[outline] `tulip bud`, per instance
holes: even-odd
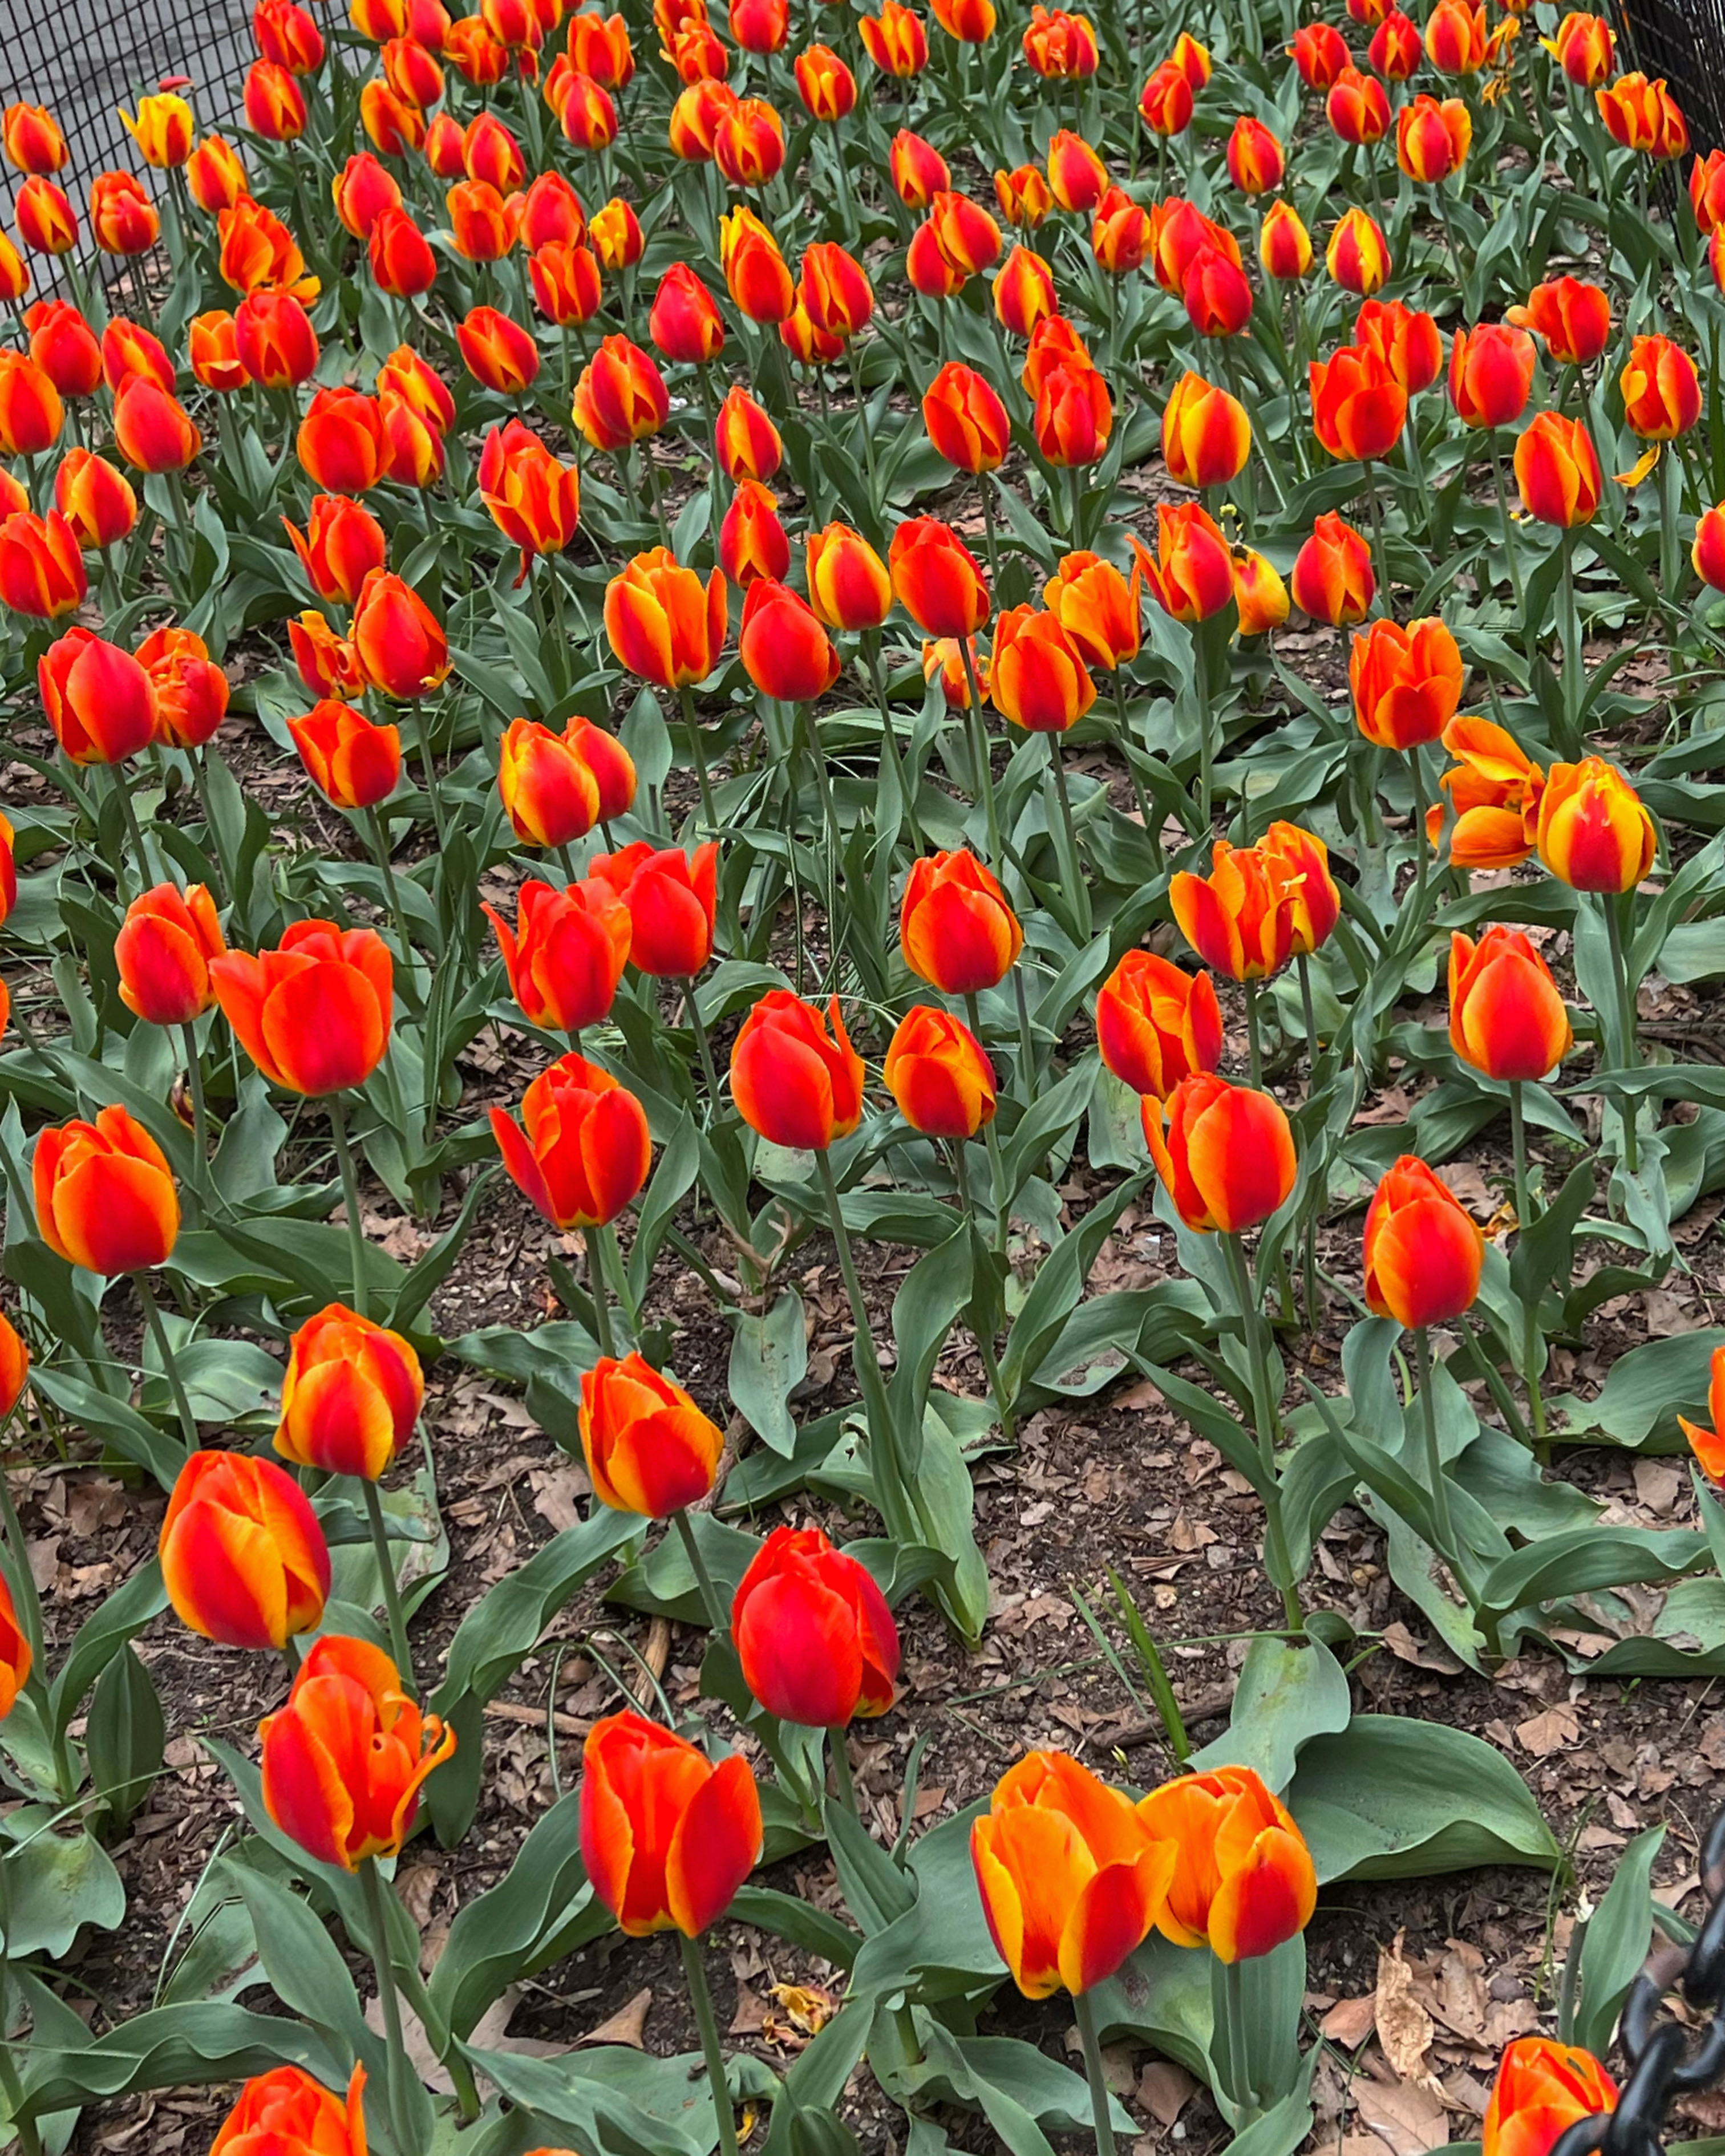
[[[1517,440],[1513,464],[1523,509],[1528,515],[1563,529],[1589,521],[1598,509],[1604,480],[1596,449],[1584,420],[1568,418],[1553,410],[1538,413]]]
[[[581,1379],[580,1428],[583,1452],[596,1496],[613,1510],[663,1519],[707,1496],[713,1487],[723,1445],[722,1434],[682,1389],[633,1353],[620,1361],[603,1357]]]
[[[39,687],[47,717],[64,752],[76,764],[117,764],[141,750],[154,738],[157,725],[156,695],[149,677],[138,659],[76,625],[49,648],[38,662]]]
[[[672,1928],[696,1939],[724,1914],[761,1853],[763,1830],[758,1793],[748,1762],[734,1753],[715,1768],[695,1747],[661,1726],[627,1710],[596,1722],[585,1743],[581,1794],[581,1845],[587,1872],[596,1895],[627,1935],[641,1936]],[[636,1365],[659,1385],[667,1385],[633,1355],[621,1366],[600,1363],[601,1371]]]
[[[367,574],[354,606],[352,635],[356,659],[370,687],[398,701],[416,700],[440,685],[451,670],[447,640],[441,625],[413,588],[393,572],[376,568]]]
[[[101,1108],[93,1123],[80,1121],[43,1130],[37,1139],[32,1161],[33,1198],[39,1233],[55,1255],[106,1278],[145,1270],[163,1264],[174,1249],[181,1219],[173,1175],[158,1144],[122,1106]]]
[[[1450,1043],[1459,1058],[1486,1075],[1503,1082],[1527,1082],[1544,1078],[1569,1053],[1574,1042],[1567,1009],[1545,961],[1523,932],[1497,923],[1490,927],[1476,946],[1461,933],[1452,934],[1448,978]]]
[[[1317,1884],[1312,1857],[1293,1817],[1250,1767],[1224,1765],[1207,1774],[1183,1775],[1152,1792],[1137,1805],[1138,1818],[1151,1835],[1171,1837],[1178,1855],[1159,1926],[1168,1938],[1189,1948],[1205,1944],[1224,1966],[1268,1954],[1306,1928],[1315,1907]]]
[[[870,1571],[858,1560],[835,1548],[819,1529],[778,1527],[769,1535],[742,1575],[732,1606],[732,1637],[749,1691],[771,1716],[800,1726],[841,1729],[856,1717],[878,1717],[891,1707],[900,1660],[899,1635],[885,1598]]]
[[[747,1015],[733,1045],[731,1065],[732,1098],[743,1122],[769,1142],[788,1148],[824,1150],[838,1137],[850,1135],[860,1120],[865,1071],[845,1032],[837,997],[831,998],[827,1014],[784,989],[768,990]]]
[[[411,1436],[424,1403],[424,1386],[418,1356],[408,1339],[338,1302],[332,1302],[301,1323],[292,1337],[275,1440],[277,1454],[295,1465],[376,1482],[387,1471]]]
[[[901,906],[900,942],[904,961],[915,974],[949,996],[967,996],[998,986],[1017,961],[1024,940],[1021,928],[996,877],[966,850],[919,859],[911,865]]]
[[[1366,618],[1376,593],[1376,581],[1368,542],[1336,512],[1326,512],[1315,521],[1312,533],[1296,557],[1291,580],[1293,603],[1312,618],[1335,628],[1348,627]]]
[[[134,490],[124,475],[93,452],[75,447],[66,453],[55,474],[55,502],[81,547],[106,549],[128,536],[136,523],[136,501]]]
[[[1189,975],[1168,961],[1144,949],[1128,950],[1098,993],[1095,1015],[1099,1050],[1106,1068],[1137,1092],[1164,1100],[1181,1081],[1194,1073],[1214,1071],[1221,1059],[1224,1044],[1223,1020],[1214,987],[1208,972]]]
[[[1245,466],[1251,444],[1250,422],[1242,403],[1189,370],[1177,382],[1164,408],[1162,426],[1162,450],[1170,476],[1181,484],[1199,489],[1230,484]]]
[[[807,536],[805,567],[809,602],[819,619],[829,629],[865,631],[880,629],[891,608],[894,595],[888,570],[868,542],[846,525],[835,522]]]
[[[370,808],[387,799],[397,788],[401,769],[400,735],[395,726],[374,724],[346,701],[324,698],[308,714],[288,720],[289,730],[309,776],[331,805],[349,812]]]
[[[285,1648],[289,1639],[321,1625],[331,1581],[331,1562],[322,1527],[296,1481],[272,1463],[244,1453],[202,1450],[189,1455],[177,1476],[160,1530],[159,1553],[163,1585],[174,1612],[191,1631],[226,1645],[254,1650]],[[218,2149],[228,2138],[226,2126],[214,2144]]]
[[[1484,1255],[1484,1237],[1466,1208],[1422,1158],[1404,1155],[1383,1175],[1368,1211],[1363,1228],[1364,1293],[1370,1311],[1409,1328],[1449,1323],[1471,1308],[1478,1294]]]
[[[122,1002],[146,1023],[165,1027],[188,1025],[214,1005],[215,997],[208,970],[209,961],[227,949],[208,891],[202,885],[191,885],[184,891],[167,882],[145,892],[130,906],[115,943],[115,958]]]
[[[1234,564],[1226,541],[1206,511],[1196,502],[1158,505],[1158,552],[1153,557],[1135,534],[1129,535],[1136,557],[1157,603],[1173,619],[1191,628],[1224,609],[1234,594]]]

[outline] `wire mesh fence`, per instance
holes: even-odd
[[[107,167],[136,169],[139,163],[117,112],[168,74],[187,75],[201,131],[231,123],[240,110],[244,74],[254,51],[246,0],[0,0],[0,105],[18,100],[47,106],[61,123],[71,152],[69,165],[59,177],[80,212],[90,178]]]
[[[1725,144],[1725,0],[1618,0],[1615,11],[1626,54],[1626,63],[1653,78],[1665,78],[1686,120],[1694,148],[1702,153]]]

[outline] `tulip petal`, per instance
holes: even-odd
[[[1176,1847],[1170,1840],[1154,1843],[1132,1861],[1106,1865],[1081,1888],[1061,1937],[1059,1958],[1061,1981],[1075,1996],[1112,1976],[1148,1933],[1166,1900],[1177,1861]]]
[[[690,1938],[698,1937],[725,1912],[758,1859],[762,1847],[763,1829],[757,1785],[747,1762],[735,1753],[719,1763],[687,1805],[671,1839],[665,1866],[666,1899],[675,1923]]]

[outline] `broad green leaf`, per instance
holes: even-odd
[[[13,1905],[8,1951],[16,1958],[42,1953],[55,1962],[68,1955],[82,1927],[112,1930],[125,1919],[126,1893],[115,1864],[90,1831],[58,1831],[47,1823],[54,1815],[45,1806],[25,1805],[9,1814],[5,1825],[13,1845],[5,1852]]]
[[[1263,1634],[1252,1639],[1237,1683],[1227,1732],[1191,1758],[1189,1769],[1201,1773],[1226,1763],[1253,1767],[1274,1794],[1284,1790],[1293,1775],[1301,1748],[1314,1737],[1337,1733],[1348,1726],[1351,1711],[1348,1680],[1328,1648],[1315,1640],[1300,1643]]]
[[[793,1290],[781,1293],[764,1317],[745,1312],[736,1313],[727,1375],[729,1396],[753,1430],[773,1450],[788,1457],[795,1449],[796,1426],[788,1408],[789,1395],[807,1373],[807,1348],[803,1303]]]
[[[1311,1846],[1319,1880],[1420,1876],[1499,1862],[1555,1866],[1561,1853],[1523,1781],[1497,1749],[1465,1732],[1441,1724],[1388,1717],[1356,1715],[1343,1732],[1317,1737],[1305,1747],[1285,1799]]]

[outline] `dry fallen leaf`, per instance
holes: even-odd
[[[644,2024],[653,1999],[652,1989],[644,1988],[602,2025],[578,2039],[581,2046],[614,2044],[644,2050]]]
[[[1138,2104],[1165,2130],[1173,2127],[1200,2085],[1187,2070],[1170,2061],[1153,2059],[1145,2066],[1138,2079],[1137,2092]]]
[[[1580,1732],[1577,1717],[1568,1707],[1558,1705],[1516,1725],[1515,1737],[1523,1749],[1537,1758],[1579,1744]]]
[[[1374,2005],[1374,2022],[1385,2058],[1399,2080],[1408,2082],[1421,2079],[1428,2071],[1427,2056],[1435,2027],[1424,2005],[1413,1995],[1413,1971],[1402,1955],[1399,1934],[1393,1947],[1379,1953]]]
[[[1388,2086],[1363,2076],[1355,2083],[1355,2098],[1360,2117],[1395,2156],[1425,2156],[1425,2153],[1448,2144],[1447,2112],[1441,2098],[1421,2083],[1405,2082]]]
[[[1450,1675],[1460,1673],[1464,1665],[1439,1642],[1418,1640],[1411,1632],[1406,1624],[1398,1620],[1385,1627],[1380,1635],[1382,1644],[1399,1660],[1420,1669]]]
[[[1368,1994],[1362,1997],[1339,2000],[1324,2016],[1319,2025],[1320,2033],[1327,2040],[1349,2050],[1356,2050],[1372,2034],[1376,2025],[1377,2000],[1373,1995]]]

